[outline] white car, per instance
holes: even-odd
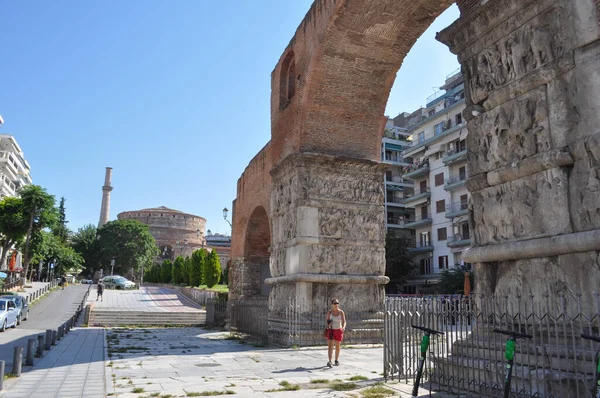
[[[0,331],[4,332],[8,326],[14,328],[17,326],[19,312],[17,308],[14,300],[10,299],[0,299]]]
[[[135,283],[121,276],[113,275],[115,276],[109,276],[102,278],[102,282],[105,286],[108,289],[112,288],[120,290],[121,289],[131,289],[136,287]]]

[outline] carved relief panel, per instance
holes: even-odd
[[[522,96],[507,102],[473,120],[469,124],[469,134],[467,138],[467,145],[470,149],[469,160],[471,167],[472,175],[490,171],[548,150],[552,148],[548,120],[547,104],[545,91],[543,87],[531,91]]]

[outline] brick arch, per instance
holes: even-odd
[[[271,235],[269,218],[263,206],[257,206],[251,214],[248,220],[248,224],[246,228],[246,233],[244,249],[244,257],[269,257],[269,250],[271,242]]]
[[[386,120],[384,116],[385,107],[398,70],[414,43],[439,15],[456,1],[449,0],[344,0],[340,1],[316,0],[302,22],[281,57],[272,75],[272,100],[271,105],[272,127],[271,147],[275,163],[294,153],[317,153],[378,161],[382,134]],[[296,81],[295,94],[284,107],[279,106],[281,95],[287,88],[281,86],[289,82],[279,77],[286,75],[290,60],[293,53],[295,74],[301,78]],[[459,1],[459,5],[463,11],[472,7],[474,1]]]

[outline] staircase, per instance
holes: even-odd
[[[206,321],[206,310],[178,312],[154,311],[137,311],[115,310],[92,309],[90,316],[89,326],[101,326],[110,327],[126,325],[153,326],[163,326],[167,325],[176,326],[196,326],[205,325]]]

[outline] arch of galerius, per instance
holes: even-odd
[[[600,282],[600,81],[599,0],[467,0],[457,2],[462,16],[436,37],[458,56],[465,79],[466,109],[463,116],[468,122],[468,137],[473,245],[465,259],[475,264],[477,292],[486,295],[553,295],[568,291],[594,291]],[[238,182],[238,195],[234,203],[232,252],[233,268],[232,297],[246,297],[239,277],[253,265],[243,254],[250,214],[260,205],[267,211],[271,224],[270,277],[261,282],[270,285],[270,311],[279,314],[285,298],[296,297],[308,313],[314,308],[327,308],[330,297],[340,297],[346,308],[378,312],[383,300],[385,227],[383,201],[383,173],[378,161],[385,121],[384,110],[395,76],[412,45],[438,15],[454,2],[442,0],[315,0],[272,73],[271,115],[272,141],[254,158]]]

